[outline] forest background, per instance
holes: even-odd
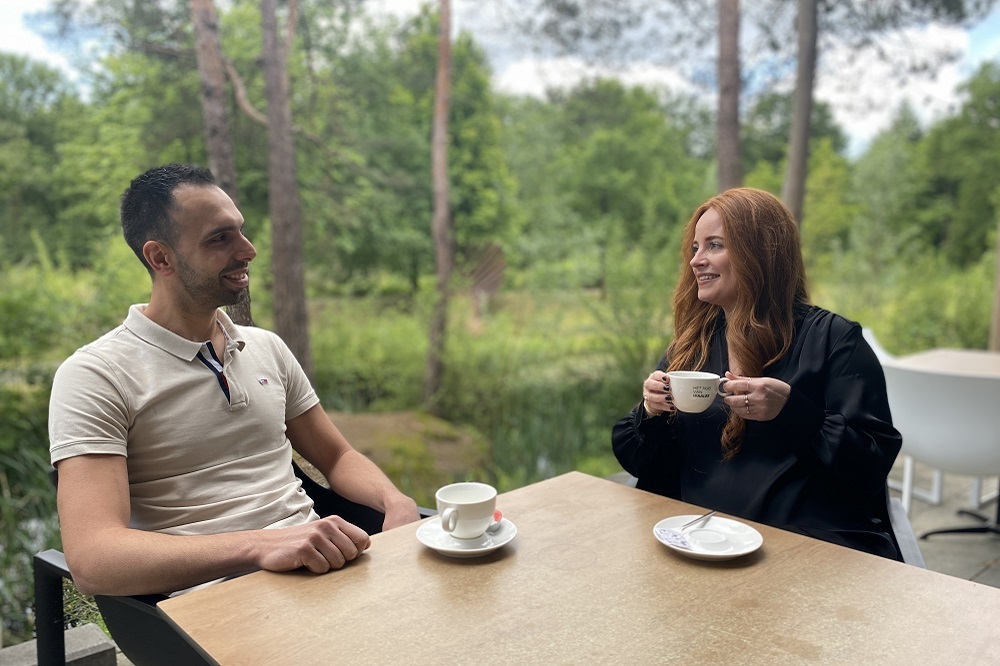
[[[678,233],[694,208],[718,190],[717,110],[691,91],[593,77],[536,98],[499,92],[482,47],[465,31],[453,38],[448,140],[450,199],[455,257],[441,387],[430,410],[424,392],[429,327],[436,301],[430,142],[438,50],[438,14],[434,4],[402,18],[372,18],[359,2],[301,1],[293,18],[296,30],[287,64],[302,224],[302,254],[313,382],[326,408],[344,413],[438,415],[436,437],[475,449],[474,463],[459,475],[489,480],[505,490],[572,469],[603,475],[621,471],[609,449],[610,426],[638,400],[639,385],[671,339],[670,298],[683,260]],[[186,2],[61,2],[39,19],[40,29],[75,54],[76,76],[27,57],[0,52],[0,600],[4,644],[30,638],[30,554],[59,544],[47,452],[47,401],[53,370],[73,350],[121,322],[129,304],[147,300],[150,279],[120,237],[116,204],[130,179],[151,165],[175,161],[208,164],[190,5]],[[890,352],[905,353],[936,346],[987,348],[995,286],[1000,160],[1000,62],[985,62],[962,84],[954,111],[926,124],[912,106],[893,108],[893,120],[856,155],[848,155],[848,134],[822,102],[813,104],[801,230],[813,301],[872,328]],[[226,104],[242,211],[259,256],[251,267],[254,320],[273,328],[275,306],[267,131],[252,111],[266,108],[260,2],[220,2],[218,33],[231,70]],[[773,84],[773,71],[794,62],[795,22],[774,21],[774,56],[749,62],[739,117],[741,182],[781,194],[787,170],[795,91]],[[423,504],[432,505],[433,490],[448,479],[419,432],[386,433],[390,476]],[[526,41],[603,58],[600,29],[557,34],[540,21],[515,26]],[[593,22],[622,42],[630,24],[605,17]],[[953,21],[971,21],[992,3],[977,5]],[[698,37],[713,40],[715,25]]]

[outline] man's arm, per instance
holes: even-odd
[[[82,455],[58,461],[58,506],[63,544],[68,566],[79,589],[86,594],[123,595],[167,593],[219,578],[260,568],[276,571],[292,570],[303,566],[316,573],[338,568],[359,555],[370,545],[368,534],[336,516],[291,528],[237,532],[200,536],[175,536],[129,528],[130,507],[126,460],[120,455]]]
[[[384,529],[388,529],[420,519],[416,504],[412,499],[401,493],[377,466],[369,459],[351,446],[318,403],[302,414],[286,422],[287,429],[286,433],[294,449],[316,467],[327,479],[332,489],[349,500],[369,506],[386,514]]]

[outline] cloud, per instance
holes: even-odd
[[[10,0],[0,0],[0,48],[4,52],[24,55],[57,67],[68,68],[65,59],[50,50],[43,39],[25,26],[24,21],[25,14],[44,10],[47,2]]]
[[[498,90],[509,94],[532,96],[542,98],[548,89],[562,89],[571,87],[582,81],[600,78],[617,78],[630,85],[640,85],[651,88],[665,88],[678,92],[699,93],[688,80],[673,69],[644,62],[635,63],[624,69],[616,69],[590,64],[578,57],[555,57],[546,59],[524,58],[513,61],[494,76],[494,82]]]
[[[928,25],[880,38],[877,45],[861,49],[852,48],[844,44],[836,44],[823,54],[815,85],[815,98],[830,105],[835,119],[844,129],[851,141],[850,154],[859,154],[875,135],[889,126],[897,110],[904,102],[909,104],[925,127],[944,116],[955,112],[960,101],[955,90],[967,76],[963,56],[969,52],[969,34],[959,28]],[[915,74],[906,70],[929,64],[933,69]]]

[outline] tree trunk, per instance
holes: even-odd
[[[434,307],[430,324],[428,346],[427,371],[424,398],[428,410],[435,414],[437,407],[437,397],[442,385],[450,284],[454,253],[449,200],[448,159],[447,149],[450,88],[451,56],[450,27],[450,0],[440,0],[440,17],[437,72],[433,116],[432,144],[431,148],[433,197],[432,233],[435,245],[437,298]]]
[[[740,12],[739,0],[719,0],[719,50],[718,73],[719,84],[717,126],[717,152],[718,186],[719,191],[741,186],[743,177],[740,138],[739,109],[741,90],[739,44]]]
[[[817,0],[798,0],[797,30],[798,36],[798,54],[797,77],[793,103],[793,111],[788,159],[788,168],[783,187],[782,198],[801,228],[802,221],[809,150],[809,141],[814,78],[817,55]]]
[[[264,50],[263,54],[268,123],[268,157],[269,211],[272,227],[272,259],[275,329],[299,361],[308,376],[312,377],[312,364],[308,331],[308,320],[305,295],[302,218],[298,187],[293,134],[292,130],[285,42],[279,38],[276,13],[276,0],[261,0],[261,14]]]
[[[231,135],[225,101],[225,72],[218,31],[218,17],[212,0],[191,0],[191,12],[195,35],[195,49],[200,81],[200,96],[207,153],[209,167],[219,184],[239,209],[240,200]],[[251,311],[249,289],[237,304],[226,306],[226,311],[236,324],[253,325]]]
[[[996,259],[994,297],[992,311],[992,315],[989,333],[988,349],[992,351],[1000,351],[1000,224],[998,224],[998,231],[996,241],[996,247],[995,251]]]

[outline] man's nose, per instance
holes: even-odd
[[[255,248],[248,238],[243,237],[244,245],[240,250],[239,255],[240,260],[248,262],[255,258],[257,254],[257,252]]]

